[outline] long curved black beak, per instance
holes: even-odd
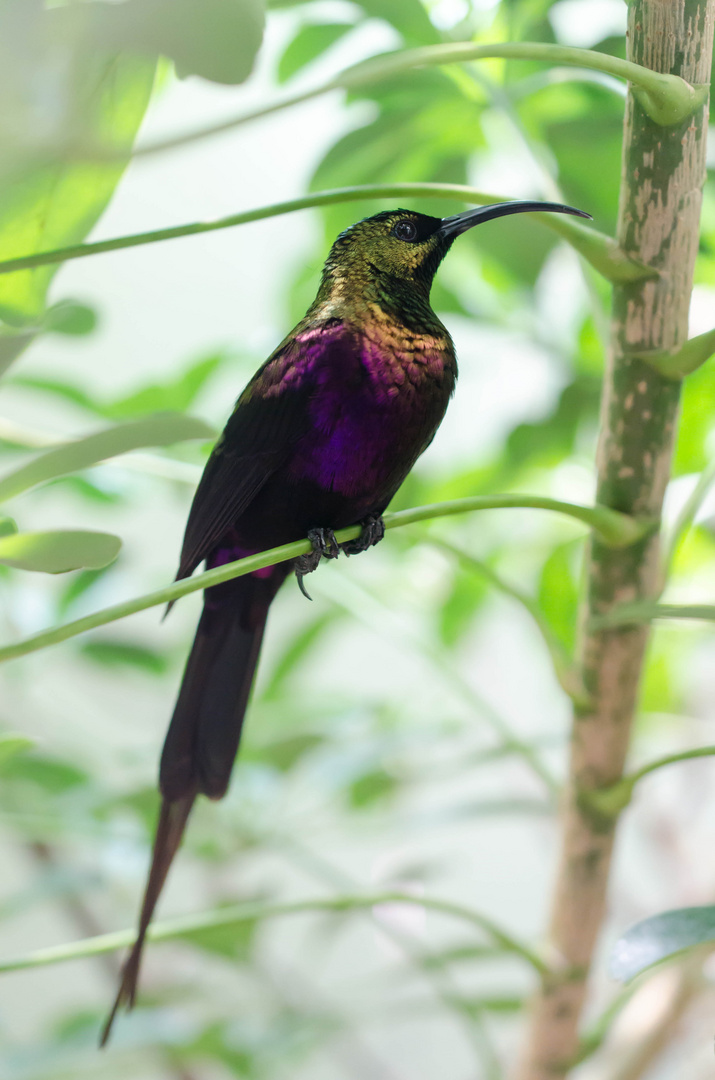
[[[591,215],[570,206],[555,203],[532,201],[508,201],[484,206],[442,219],[441,224],[437,230],[437,234],[446,239],[454,237],[486,221],[503,216],[529,212],[550,212],[574,215],[582,218],[591,219]]]

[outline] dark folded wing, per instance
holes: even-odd
[[[243,392],[207,464],[193,500],[186,528],[177,578],[187,577],[212,552],[270,477],[288,460],[295,445],[307,431],[309,421],[308,404],[315,385],[315,369],[340,336],[339,327],[310,335],[310,343],[290,338],[261,367]]]

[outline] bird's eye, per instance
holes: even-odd
[[[408,219],[404,219],[397,222],[392,230],[394,235],[400,240],[408,242],[414,241],[417,237],[417,228],[414,222]]]

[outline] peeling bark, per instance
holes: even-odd
[[[680,387],[643,362],[636,353],[674,351],[686,341],[705,167],[707,104],[681,124],[667,128],[654,124],[629,92],[625,117],[618,241],[625,254],[659,271],[657,279],[621,284],[614,288],[611,354],[604,383],[597,465],[599,502],[628,514],[659,520],[670,469]],[[588,632],[589,615],[605,613],[614,605],[656,597],[659,587],[659,540],[657,532],[632,547],[615,552],[593,540],[588,557],[580,652],[583,681],[594,707],[574,717],[568,789],[564,799],[562,848],[552,906],[549,956],[554,972],[533,1003],[527,1040],[516,1073],[517,1080],[556,1080],[569,1074],[579,1050],[579,1025],[593,953],[606,912],[607,892],[616,821],[590,811],[583,794],[619,781],[628,750],[649,628],[645,626]],[[629,7],[629,59],[660,72],[679,75],[694,85],[710,81],[715,0],[634,0]]]

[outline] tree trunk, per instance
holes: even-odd
[[[659,522],[664,493],[669,477],[679,396],[679,382],[666,379],[639,357],[639,353],[672,351],[687,339],[689,302],[698,240],[701,194],[706,168],[707,104],[676,127],[661,127],[651,121],[630,92],[626,105],[618,242],[627,254],[659,272],[655,278],[614,287],[611,354],[604,382],[597,464],[599,502],[620,511]],[[589,810],[588,792],[614,783],[621,777],[628,749],[648,634],[647,626],[589,632],[589,618],[621,603],[656,597],[659,590],[659,539],[657,532],[630,548],[613,550],[593,541],[588,554],[580,652],[583,681],[592,698],[592,708],[574,716],[568,786],[564,802],[562,850],[552,907],[549,957],[555,972],[533,1001],[528,1036],[516,1073],[518,1080],[552,1080],[567,1075],[578,1056],[580,1019],[593,952],[605,916],[610,865],[617,819]],[[694,85],[710,82],[715,0],[634,0],[629,7],[628,58],[657,71],[679,75]]]

